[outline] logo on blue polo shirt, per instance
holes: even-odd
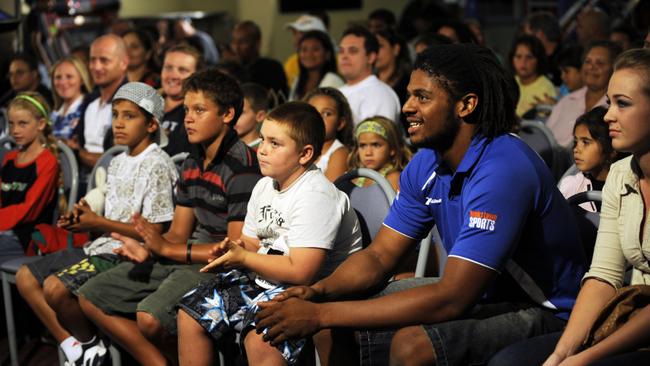
[[[469,216],[469,222],[468,227],[473,228],[480,229],[488,231],[494,231],[497,218],[497,215],[486,212],[470,210]]]

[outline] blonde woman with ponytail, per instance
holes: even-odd
[[[8,112],[10,133],[19,148],[5,153],[0,174],[0,261],[23,254],[35,225],[41,223],[52,223],[58,189],[61,183],[59,163],[57,159],[58,153],[49,118],[51,108],[40,94],[33,92],[26,92],[18,95],[10,102]]]

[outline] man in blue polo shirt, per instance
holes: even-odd
[[[419,55],[408,86],[409,98],[402,109],[408,119],[411,142],[421,148],[399,178],[401,189],[373,243],[366,249],[354,254],[330,276],[309,287],[295,287],[266,305],[257,320],[258,331],[266,329],[266,339],[273,344],[292,338],[313,334],[322,329],[342,327],[360,329],[361,364],[413,364],[465,365],[485,363],[498,350],[521,339],[563,328],[574,303],[585,268],[585,259],[575,222],[548,169],[540,158],[516,136],[508,134],[517,123],[515,115],[516,93],[511,79],[488,49],[469,45],[444,45]],[[400,280],[384,284],[397,263],[433,228],[437,225],[449,257],[441,278]],[[351,301],[383,285],[385,289],[371,299]]]

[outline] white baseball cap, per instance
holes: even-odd
[[[286,28],[291,28],[301,32],[305,32],[315,30],[321,31],[327,33],[327,31],[324,24],[320,18],[310,15],[305,14],[300,16],[297,20],[291,23],[286,23]]]

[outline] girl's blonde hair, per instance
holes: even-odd
[[[313,90],[305,95],[305,96],[302,100],[308,103],[311,98],[318,96],[327,96],[333,99],[335,102],[339,119],[343,118],[345,121],[345,125],[341,130],[337,131],[337,139],[350,148],[354,145],[354,140],[352,134],[354,122],[351,109],[346,98],[338,89],[330,87],[320,87]]]
[[[394,122],[387,118],[380,116],[375,116],[362,121],[356,128],[354,137],[355,143],[353,148],[348,157],[348,165],[350,169],[354,169],[363,167],[359,157],[359,148],[358,139],[360,134],[366,132],[374,132],[388,142],[389,149],[395,151],[395,155],[392,158],[391,163],[396,171],[402,171],[406,166],[414,154],[405,143],[397,126]]]
[[[57,68],[62,64],[66,62],[72,64],[79,74],[81,79],[81,89],[82,94],[86,94],[90,93],[93,89],[92,78],[91,80],[87,66],[78,58],[74,56],[67,56],[60,59],[52,66],[51,70],[50,75],[52,82],[54,82],[54,74]],[[63,102],[56,92],[55,88],[53,88],[54,109],[58,110]]]
[[[43,96],[36,92],[21,92],[9,103],[8,110],[13,108],[30,112],[37,121],[44,118],[46,122],[39,141],[42,144],[59,160],[59,153],[59,149],[57,145],[57,141],[53,134],[52,123],[49,118],[51,111],[49,105]],[[58,184],[57,192],[59,199],[57,204],[60,213],[66,212],[67,206],[67,201],[63,193],[64,189],[63,175],[60,170],[57,180]],[[58,165],[61,166],[60,160]]]

